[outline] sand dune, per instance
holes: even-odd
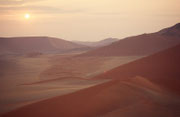
[[[92,47],[102,47],[113,43],[119,40],[120,39],[114,38],[106,38],[106,39],[95,42],[81,41],[72,41],[78,44],[84,45]]]
[[[3,117],[37,117],[41,116],[46,117],[52,116],[53,117],[99,117],[108,117],[110,116],[115,117],[119,116],[128,117],[180,117],[180,100],[179,95],[172,94],[172,92],[176,92],[176,94],[179,94],[179,84],[178,80],[179,76],[179,57],[180,45],[164,51],[141,59],[119,67],[112,70],[96,77],[96,79],[101,78],[109,78],[114,80],[96,86],[85,89],[69,94],[49,99],[25,106],[11,112],[5,114]]]
[[[91,70],[87,70],[83,71],[82,69],[84,69],[91,64],[95,70],[98,70],[100,64],[93,65],[92,62],[85,61],[90,59],[83,59],[85,60],[79,59],[74,60],[72,59],[67,59],[65,63],[63,60],[67,57],[74,55],[64,55],[44,54],[34,57],[14,55],[5,55],[1,56],[0,61],[0,114],[7,112],[31,103],[39,101],[43,99],[51,98],[55,96],[62,95],[69,93],[101,83],[105,81],[97,81],[87,80],[78,76],[73,72],[79,72],[83,74],[91,74]],[[47,77],[45,73],[52,67],[55,68],[51,73],[55,75],[48,75]],[[117,63],[118,59],[114,58],[112,63],[108,58],[108,64]],[[105,60],[107,59],[98,59],[97,61]],[[56,74],[56,72],[60,72],[60,74]],[[78,70],[78,66],[81,66]],[[59,69],[60,67],[64,69]],[[124,61],[124,57],[122,61]],[[55,67],[58,65],[59,67]],[[53,79],[56,78],[58,79]]]
[[[127,37],[129,38],[122,39],[114,43],[107,46],[92,50],[87,52],[80,55],[78,56],[143,56],[152,54],[176,45],[180,43],[180,23],[174,26],[167,28],[155,33],[138,35],[139,36]]]
[[[140,76],[145,77],[152,81],[157,83],[160,85],[177,92],[179,94],[180,94],[179,90],[180,90],[179,86],[180,84],[179,80],[180,74],[180,53],[180,45],[177,46],[169,49],[155,54],[151,56],[145,57],[141,59],[137,60],[121,66],[111,70],[105,73],[95,77],[95,79],[107,78],[108,79],[122,79],[131,77]]]
[[[114,80],[116,81],[111,81],[107,83],[102,84],[70,94],[53,98],[35,103],[21,108],[6,114],[2,117],[37,117],[41,116],[46,117],[52,116],[53,117],[83,117],[110,116],[110,115],[114,117],[118,116],[129,117],[135,117],[144,116],[151,117],[149,116],[157,117],[161,116],[166,117],[176,117],[180,116],[179,111],[180,107],[177,107],[177,104],[180,104],[178,101],[174,102],[170,100],[176,100],[176,97],[169,98],[169,95],[163,92],[155,90],[156,88],[150,85],[145,88],[141,88],[141,85],[137,83],[136,86],[129,80],[123,81]],[[143,78],[138,81],[142,82]]]
[[[1,54],[11,54],[16,53],[21,54],[34,52],[51,53],[62,53],[68,51],[78,51],[84,48],[84,50],[88,49],[88,47],[83,45],[78,44],[68,41],[61,39],[49,37],[13,37],[11,38],[0,38],[0,50]]]
[[[118,66],[129,62],[141,58],[141,56],[137,56],[115,57],[82,57],[66,56],[58,55],[54,57],[50,60],[50,61],[52,65],[51,67],[40,74],[41,81],[42,80],[46,80],[59,79],[63,78],[62,79],[70,77],[77,77],[84,78],[88,79],[93,77],[98,74],[100,74],[102,73]],[[97,64],[94,64],[95,63]]]

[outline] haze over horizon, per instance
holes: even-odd
[[[162,29],[173,25],[180,22],[180,0],[153,0],[144,2],[143,0],[102,0],[98,1],[94,0],[73,0],[69,1],[61,0],[0,0],[0,36],[2,37],[6,36],[10,37],[15,36],[51,36],[61,38],[68,40],[95,41],[110,37],[123,38],[129,36],[136,35],[144,33],[149,33],[158,31]]]

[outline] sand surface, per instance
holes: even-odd
[[[0,76],[0,113],[8,112],[15,109],[23,106],[29,104],[45,99],[51,98],[57,96],[66,94],[85,88],[93,86],[106,81],[107,80],[99,81],[87,80],[97,74],[99,74],[105,71],[115,67],[121,64],[123,64],[136,59],[140,57],[107,57],[101,58],[85,57],[81,58],[73,57],[75,55],[55,55],[47,54],[45,55],[40,55],[35,57],[10,55],[6,56],[2,56],[0,60],[1,67]],[[98,64],[92,64],[96,62]]]
[[[90,81],[101,81],[99,79],[110,79],[110,81],[107,81],[98,85],[76,91],[72,93],[43,100],[36,103],[30,104],[20,108],[14,110],[3,115],[2,117],[40,117],[38,116],[49,117],[51,116],[56,117],[109,117],[121,117],[119,116],[128,117],[180,117],[180,103],[179,80],[180,74],[179,70],[180,50],[180,45],[155,54],[120,66],[95,77]]]

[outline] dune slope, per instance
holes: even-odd
[[[61,52],[74,49],[83,48],[88,48],[85,46],[73,43],[72,42],[61,39],[49,37],[13,37],[11,38],[0,38],[0,52],[3,53],[22,53],[37,52],[50,53]]]
[[[106,117],[110,116],[115,117],[119,116],[128,117],[157,117],[161,116],[166,117],[180,117],[180,100],[179,96],[172,93],[173,91],[179,94],[178,86],[179,86],[178,78],[179,76],[179,56],[180,45],[170,49],[136,61],[125,65],[98,76],[95,78],[110,78],[114,80],[96,86],[85,89],[69,94],[62,96],[60,96],[42,101],[23,107],[5,114],[3,117],[37,117],[41,116],[46,117],[52,116],[53,117],[95,117],[99,116]],[[170,88],[172,90],[166,90]]]
[[[155,85],[152,86],[150,81],[144,81],[144,78],[135,78],[136,82],[132,81],[131,79],[123,81],[115,80],[86,89],[70,94],[53,98],[39,102],[29,105],[8,113],[1,117],[37,117],[41,116],[46,117],[88,117],[104,116],[113,115],[113,117],[119,116],[128,117],[140,117],[144,116],[149,117],[157,117],[161,116],[166,117],[176,117],[180,116],[179,111],[179,102],[176,97],[172,97],[165,93],[161,90]],[[147,86],[146,88],[143,88],[142,82],[146,82]]]
[[[161,51],[174,46],[180,43],[180,23],[178,24],[176,24],[176,25],[169,28],[164,29],[158,32],[149,34],[144,34],[136,36],[130,37],[123,39],[120,40],[107,46],[95,49],[87,52],[80,55],[78,56],[141,56],[153,54],[153,53]]]
[[[111,79],[111,81],[95,86],[85,89],[69,94],[52,98],[28,105],[2,115],[2,117],[37,117],[41,116],[46,117],[110,117],[108,116],[117,117],[121,116],[126,117],[180,117],[180,94],[179,89],[180,81],[179,83],[180,69],[179,65],[180,55],[180,45],[174,47],[158,53],[152,55],[121,66],[111,70],[107,72],[97,76],[93,79],[102,79],[107,78]]]
[[[157,83],[160,85],[172,90],[173,91],[175,91],[180,94],[179,90],[180,90],[179,84],[180,85],[179,79],[180,75],[180,51],[180,45],[174,47],[169,49],[152,55],[129,63],[118,67],[107,72],[103,74],[101,74],[95,77],[94,79],[108,78],[111,79],[123,79],[123,78],[139,76],[145,77],[152,81]]]

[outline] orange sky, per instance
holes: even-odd
[[[146,33],[154,32],[166,27],[171,26],[179,22],[180,22],[180,0],[151,0],[147,1],[143,0],[0,0],[0,36],[52,36],[62,38],[68,40],[75,40],[94,41],[99,40],[110,37],[124,38],[125,37],[139,34]],[[24,14],[28,13],[32,16],[28,20],[24,18]]]

